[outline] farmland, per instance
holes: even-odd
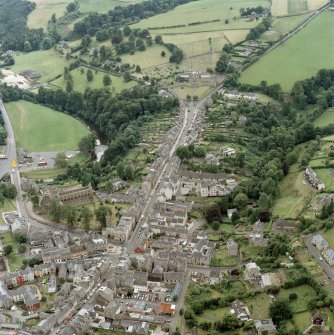
[[[70,72],[73,78],[74,88],[75,91],[84,92],[88,88],[95,89],[104,87],[103,82],[103,78],[106,73],[100,72],[94,72],[94,77],[92,81],[88,83],[85,73],[87,69],[81,67]],[[136,85],[136,81],[124,82],[123,77],[119,77],[110,75],[112,83],[109,87],[112,93],[118,93],[124,89],[128,89],[133,87]],[[54,85],[65,89],[66,85],[66,80],[62,77],[61,77],[51,82]],[[81,72],[82,69],[84,72]]]
[[[261,80],[265,80],[270,84],[279,83],[284,91],[289,91],[297,80],[301,80],[316,74],[319,69],[326,68],[332,68],[334,65],[334,60],[332,56],[334,51],[334,45],[331,32],[333,31],[334,27],[333,12],[326,11],[321,14],[297,34],[272,51],[242,73],[240,81],[244,83],[259,84]]]
[[[69,116],[59,112],[54,111],[48,108],[25,101],[10,102],[6,106],[11,121],[13,126],[17,141],[19,146],[31,152],[69,150],[77,149],[77,145],[81,138],[89,133],[86,127],[79,121]]]
[[[45,81],[49,80],[62,73],[64,67],[68,65],[64,56],[60,55],[52,50],[42,50],[25,54],[25,52],[15,57],[15,64],[11,68],[12,71],[18,74],[19,73],[26,70],[38,71],[42,76],[37,80],[41,81]]]
[[[140,2],[144,0],[80,0],[80,5],[79,9],[80,13],[84,13],[95,12],[97,11],[101,13],[107,12],[117,6],[125,6],[129,4],[134,4]]]
[[[272,16],[276,16],[297,15],[304,12],[315,10],[326,4],[329,1],[325,0],[272,0],[271,10]]]

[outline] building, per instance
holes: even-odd
[[[248,307],[245,306],[243,302],[239,300],[236,300],[231,303],[230,312],[230,314],[235,316],[241,321],[248,321],[250,318],[250,313]]]
[[[234,149],[230,147],[221,147],[220,150],[224,156],[230,156],[234,154],[235,154],[235,149]]]
[[[162,303],[156,308],[156,313],[162,315],[172,316],[175,312],[175,306],[174,304]]]
[[[113,225],[107,223],[107,227],[102,230],[102,235],[115,240],[124,242],[128,240],[131,234],[131,233],[135,226],[136,221],[135,217],[129,215],[123,214],[125,215],[122,215],[119,222],[117,226],[113,226]]]
[[[330,266],[334,265],[334,252],[331,248],[327,249],[323,252],[323,256],[324,258]]]
[[[318,190],[322,190],[325,188],[325,184],[319,179],[317,177],[315,172],[311,167],[307,167],[305,171],[305,174],[307,178],[311,185],[317,189]]]
[[[328,247],[329,246],[327,241],[319,234],[315,235],[314,235],[312,239],[312,243],[319,251],[323,251],[327,249]]]
[[[238,256],[238,254],[239,248],[238,243],[236,243],[233,239],[229,239],[227,242],[227,250],[228,256]]]
[[[244,273],[245,279],[251,281],[256,280],[260,280],[261,278],[261,274],[260,269],[257,265],[256,263],[252,262],[245,264],[245,269]]]
[[[276,328],[271,318],[266,320],[255,320],[254,323],[256,330],[256,331],[258,335],[267,334],[272,334],[276,332]]]

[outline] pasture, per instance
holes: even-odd
[[[334,29],[334,12],[326,11],[319,15],[302,30],[248,68],[241,74],[240,80],[242,83],[259,84],[262,80],[266,80],[270,84],[279,83],[284,91],[290,91],[296,81],[304,79],[316,74],[317,71],[323,68],[334,68],[334,59],[332,56],[334,52],[334,46],[332,32]]]
[[[304,174],[304,170],[299,172],[289,173],[283,180],[281,183],[279,193],[280,195],[274,206],[273,215],[276,215],[287,218],[296,218],[300,213],[303,209],[305,205],[312,197],[315,191],[309,184],[305,179]]]
[[[127,6],[127,5],[141,2],[144,0],[80,0],[80,5],[79,10],[81,13],[98,12],[103,13],[113,9],[117,6]]]
[[[171,54],[166,48],[162,46],[154,43],[151,47],[147,47],[145,51],[138,51],[133,55],[128,54],[124,55],[120,55],[123,63],[128,63],[131,65],[139,65],[143,69],[160,65],[165,64],[169,62],[169,58]],[[160,53],[164,50],[166,54],[163,58]]]
[[[289,32],[301,24],[308,18],[308,14],[302,14],[304,15],[293,16],[289,16],[275,19],[273,23],[273,25],[272,30],[278,32],[276,33],[285,34]]]
[[[87,68],[82,67],[73,70],[70,72],[73,78],[74,90],[84,93],[87,88],[95,89],[104,87],[103,82],[103,78],[105,73],[101,72],[97,72],[93,71],[94,78],[91,82],[87,81],[86,74]],[[128,89],[133,87],[137,85],[136,81],[124,82],[123,78],[121,77],[110,75],[111,81],[112,79],[112,84],[108,87],[112,93],[116,94],[120,92],[124,89]],[[50,83],[56,86],[65,89],[66,85],[66,81],[63,76],[59,78]],[[82,74],[81,69],[85,70]]]
[[[324,127],[330,124],[333,124],[334,122],[334,109],[328,109],[328,110],[324,112],[316,119],[313,122],[314,125],[320,127]]]
[[[48,22],[53,14],[56,14],[56,18],[62,17],[66,12],[66,7],[72,0],[34,0],[36,7],[33,11],[29,14],[27,23],[30,28],[42,28],[47,29]]]
[[[7,109],[19,147],[21,147],[31,152],[71,150],[77,149],[78,143],[82,137],[89,134],[88,129],[79,121],[63,113],[57,112],[46,107],[38,105],[26,101],[22,101],[12,102],[5,105]]]
[[[28,53],[22,53],[15,57],[15,65],[11,66],[11,70],[17,74],[23,71],[28,70],[38,71],[42,76],[37,80],[41,82],[47,81],[62,73],[65,66],[69,65],[64,56],[60,55],[52,50],[41,50],[37,51]]]

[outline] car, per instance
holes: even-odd
[[[323,261],[323,258],[321,257],[318,258],[320,259],[318,260]]]

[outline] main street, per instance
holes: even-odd
[[[155,203],[160,190],[164,183],[170,175],[170,174],[173,169],[173,163],[171,160],[172,156],[174,155],[177,148],[182,145],[191,144],[186,142],[187,135],[190,131],[195,125],[198,114],[204,106],[207,100],[223,86],[223,83],[222,83],[210,91],[203,99],[196,103],[190,102],[188,106],[185,107],[185,110],[181,128],[180,127],[179,133],[175,140],[174,145],[172,146],[169,154],[165,161],[164,166],[162,169],[160,174],[156,180],[157,180],[151,191],[147,202],[142,212],[141,218],[134,231],[130,239],[126,244],[126,248],[129,253],[133,252],[134,248],[137,246],[139,239],[139,234],[140,230],[142,230],[149,213]]]

